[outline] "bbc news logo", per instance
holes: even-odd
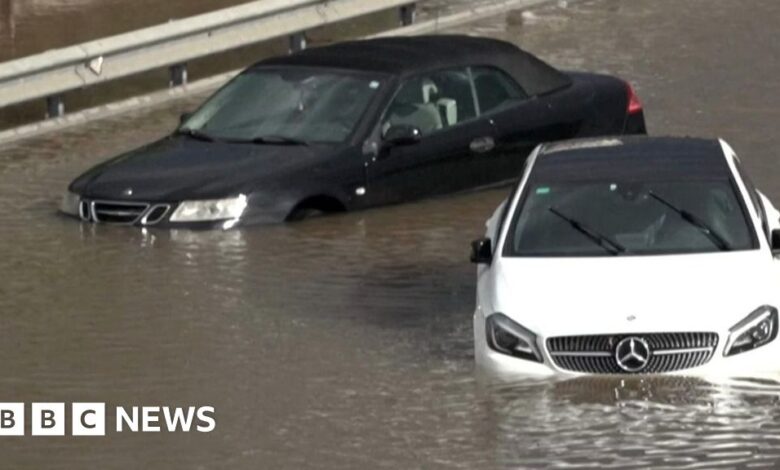
[[[122,407],[115,407],[115,429],[116,433],[129,432],[197,432],[206,433],[214,431],[216,427],[215,408],[210,406],[196,407],[176,407],[144,406]],[[106,403],[72,403],[70,407],[70,420],[67,419],[65,403],[31,403],[29,416],[32,436],[66,436],[66,423],[70,423],[70,436],[106,436]],[[25,436],[25,403],[0,403],[0,436]]]

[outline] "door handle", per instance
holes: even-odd
[[[491,137],[487,136],[477,138],[471,141],[470,146],[470,150],[476,153],[487,153],[495,148],[495,140]]]

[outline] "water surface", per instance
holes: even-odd
[[[649,379],[499,380],[478,378],[472,362],[471,315],[474,304],[474,268],[466,262],[469,241],[482,233],[484,220],[506,193],[506,189],[450,197],[286,225],[219,232],[160,231],[86,225],[54,214],[59,194],[73,177],[100,160],[161,136],[172,129],[180,112],[194,107],[200,96],[162,107],[120,116],[0,149],[0,395],[3,401],[104,401],[109,405],[215,405],[218,427],[212,434],[110,434],[103,439],[45,438],[0,439],[0,454],[6,468],[110,468],[481,469],[553,467],[568,468],[693,468],[774,467],[780,462],[780,381],[741,378],[709,381],[682,377]],[[651,132],[725,137],[734,145],[759,186],[780,202],[780,176],[775,153],[779,137],[771,130],[780,110],[776,78],[780,67],[775,25],[780,21],[780,4],[771,0],[743,2],[724,0],[597,0],[545,7],[530,14],[510,13],[461,29],[512,40],[562,67],[617,73],[633,82],[644,101]]]

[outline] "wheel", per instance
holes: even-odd
[[[319,209],[313,208],[307,208],[303,207],[305,208],[296,209],[293,213],[288,219],[290,221],[299,221],[323,215],[325,212]]]

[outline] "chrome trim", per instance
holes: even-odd
[[[545,349],[553,367],[558,370],[572,372],[598,374],[652,373],[663,373],[689,369],[701,366],[709,362],[718,349],[719,335],[714,332],[666,332],[658,333],[606,334],[547,337],[544,342]],[[635,370],[635,364],[629,364],[629,370],[619,364],[618,356],[630,352],[628,347],[633,337],[634,342],[641,340],[647,343],[646,362],[643,367]],[[640,350],[640,356],[645,354]]]
[[[613,355],[608,352],[586,351],[576,352],[578,351],[559,351],[557,352],[550,352],[550,356],[576,356],[599,357],[610,357]]]
[[[144,202],[122,201],[100,200],[92,200],[91,202],[93,218],[96,222],[110,223],[116,225],[133,225],[139,221],[148,210],[151,204]],[[139,211],[137,216],[131,222],[111,222],[101,221],[98,216],[98,212],[96,208],[97,204],[102,204],[118,206],[143,206],[143,208]],[[134,213],[122,214],[123,211],[113,211],[107,210],[105,211],[100,211],[107,215],[130,216],[134,215]]]
[[[559,351],[557,352],[550,352],[550,356],[576,356],[599,357],[609,357],[613,355],[607,352],[589,351]],[[711,347],[701,347],[697,348],[672,349],[664,350],[653,350],[652,355],[660,355],[677,354],[699,352],[710,352],[715,349]]]
[[[94,201],[90,201],[90,219],[95,222],[99,222],[95,212],[95,201],[93,200]]]
[[[78,208],[79,216],[82,221],[87,221],[87,222],[91,220],[91,214],[90,205],[88,201],[82,199],[79,202]]]
[[[615,348],[615,359],[618,366],[625,371],[631,373],[639,372],[643,370],[647,367],[652,355],[652,351],[647,341],[641,337],[635,336],[631,336],[622,339]],[[629,361],[634,361],[636,365],[629,365]]]
[[[652,355],[659,355],[680,354],[700,352],[712,352],[716,348],[710,347],[700,347],[696,348],[673,349],[663,350],[656,350],[652,351]]]
[[[104,215],[115,216],[133,216],[138,214],[138,212],[132,211],[124,211],[118,210],[120,211],[114,210],[115,211],[109,210],[101,210],[100,213]]]
[[[133,225],[139,222],[142,217],[147,214],[150,208],[151,204],[147,202],[139,201],[123,201],[96,199],[88,201],[90,218],[84,220],[90,220],[97,223],[104,223],[116,225]],[[99,214],[110,216],[125,217],[131,217],[137,214],[133,220],[128,222],[118,222],[101,220]],[[117,209],[98,210],[97,206],[101,204],[116,206],[120,206],[135,207],[139,209],[138,211],[133,211]]]
[[[163,203],[158,204],[154,204],[147,208],[140,220],[141,225],[154,225],[160,222],[167,216],[171,209],[171,204]],[[165,208],[161,215],[152,221],[149,221],[149,216],[159,208]]]

